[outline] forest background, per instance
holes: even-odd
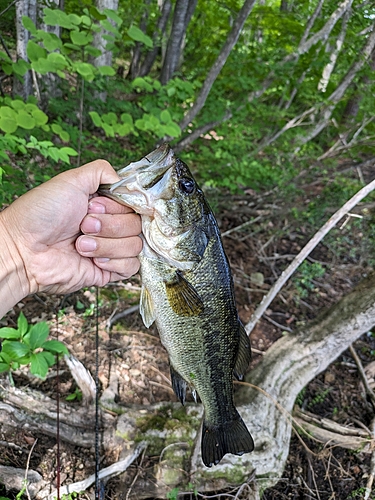
[[[375,145],[374,97],[375,45],[375,6],[369,1],[295,0],[226,1],[180,0],[173,1],[89,0],[56,2],[23,0],[13,2],[0,0],[0,205],[7,206],[14,198],[58,173],[100,157],[120,168],[153,150],[156,145],[167,140],[192,170],[219,216],[222,229],[231,231],[236,224],[252,224],[257,238],[263,239],[263,267],[241,270],[236,284],[259,297],[259,289],[273,283],[284,267],[264,267],[264,262],[279,262],[279,252],[294,255],[299,243],[318,229],[331,214],[374,177]],[[351,232],[334,235],[325,248],[336,263],[352,266],[350,284],[327,297],[318,290],[333,285],[322,253],[304,264],[288,292],[288,315],[279,329],[280,335],[314,317],[325,301],[331,303],[373,270],[374,232],[371,196],[350,223]],[[238,212],[236,222],[223,209],[225,204]],[[81,296],[74,307],[85,307]],[[271,257],[264,254],[267,247],[275,252]],[[289,222],[280,227],[281,215]],[[372,345],[366,352],[371,360]],[[311,300],[314,311],[305,301]]]

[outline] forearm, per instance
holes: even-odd
[[[13,240],[11,230],[7,227],[7,223],[5,213],[1,211],[0,216],[0,318],[27,295],[30,293],[30,289],[27,277],[25,272],[23,260]]]

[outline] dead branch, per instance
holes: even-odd
[[[375,180],[374,180],[359,191],[335,213],[313,237],[295,258],[285,271],[284,271],[257,308],[250,320],[244,327],[249,335],[257,323],[285,283],[322,239],[339,221],[345,215],[356,205],[372,191],[375,189]]]

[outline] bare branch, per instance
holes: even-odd
[[[375,189],[375,180],[374,180],[359,191],[334,214],[322,227],[299,253],[294,260],[281,275],[269,292],[263,299],[261,303],[258,307],[245,327],[247,333],[250,334],[257,322],[264,313],[285,283],[322,239],[339,221],[346,214],[356,205],[371,192]]]

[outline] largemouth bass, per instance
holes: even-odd
[[[212,212],[186,164],[176,157],[170,147],[166,143],[142,159],[118,171],[121,180],[114,184],[101,186],[98,192],[129,206],[141,215],[144,244],[140,257],[142,285],[140,309],[144,324],[148,327],[155,322],[162,342],[169,355],[171,377],[173,389],[180,401],[184,405],[187,388],[198,395],[204,407],[201,448],[203,463],[209,467],[218,463],[226,453],[241,455],[254,449],[253,439],[235,407],[233,400],[233,376],[241,379],[248,366],[251,355],[250,342],[237,313],[233,291],[233,284],[228,261],[223,248],[218,227]]]

